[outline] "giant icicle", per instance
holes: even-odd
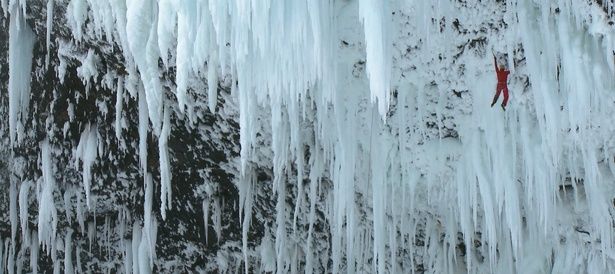
[[[381,116],[385,119],[389,106],[390,95],[391,55],[391,47],[390,32],[392,32],[389,15],[391,11],[389,7],[389,0],[380,1],[374,0],[361,0],[359,4],[359,13],[364,25],[365,32],[366,50],[367,72],[370,82],[371,98],[372,102],[377,102],[378,110]]]
[[[12,144],[18,142],[23,138],[24,132],[24,122],[27,116],[30,102],[30,87],[33,50],[35,40],[34,34],[28,25],[26,24],[25,15],[17,6],[12,0],[8,8],[10,12],[9,39],[9,81],[8,85],[9,99],[9,135]]]

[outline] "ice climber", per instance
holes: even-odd
[[[507,79],[510,72],[504,68],[503,64],[498,64],[496,57],[493,54],[494,58],[494,64],[497,76],[497,80],[498,80],[496,89],[496,93],[494,97],[492,102],[491,107],[496,103],[499,97],[501,92],[503,91],[504,95],[503,101],[501,105],[502,109],[505,110],[509,97],[509,93],[507,85]]]

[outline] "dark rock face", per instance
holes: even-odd
[[[16,261],[15,270],[31,271],[29,239],[24,239],[18,223],[16,240],[8,248],[12,230],[10,204],[19,202],[9,195],[11,190],[19,191],[23,184],[31,184],[27,201],[29,230],[36,235],[38,206],[37,192],[41,182],[40,145],[46,138],[50,144],[56,188],[53,193],[58,216],[57,232],[58,244],[52,252],[42,251],[38,259],[38,271],[48,272],[54,269],[53,253],[59,261],[66,260],[62,241],[72,233],[72,260],[76,270],[99,272],[118,272],[124,268],[124,242],[131,238],[133,223],[142,224],[144,203],[144,176],[139,164],[138,98],[124,89],[122,97],[116,95],[119,84],[128,76],[120,47],[115,43],[91,35],[78,42],[72,37],[65,18],[66,4],[60,2],[55,5],[49,52],[46,47],[46,1],[30,1],[27,7],[27,22],[36,35],[31,84],[30,111],[23,120],[28,135],[21,143],[11,145],[8,136],[8,119],[0,120],[2,148],[0,207],[0,236],[4,256],[14,248]],[[230,94],[228,84],[222,83],[218,88],[219,94],[216,114],[209,112],[202,92],[190,91],[194,104],[194,118],[179,114],[172,91],[175,87],[172,70],[163,75],[165,105],[171,110],[171,131],[168,143],[172,180],[173,204],[164,221],[159,212],[160,202],[158,141],[150,130],[147,140],[147,167],[156,183],[152,208],[158,221],[155,272],[191,272],[197,269],[214,269],[216,255],[221,249],[237,254],[239,245],[227,245],[241,240],[239,220],[236,209],[237,191],[233,183],[238,173],[236,162],[239,154],[238,138],[237,108]],[[88,126],[95,127],[99,142],[98,155],[92,166],[91,195],[94,201],[91,208],[85,207],[85,195],[82,183],[82,161],[75,161],[74,152],[80,140],[81,132]],[[8,51],[9,36],[8,31],[9,17],[0,16],[0,114],[8,118],[7,86],[9,74]],[[208,207],[220,206],[221,239],[217,239],[211,220],[204,230],[203,199],[209,200]],[[95,55],[98,74],[87,83],[78,76],[80,61],[90,51]],[[119,117],[121,133],[116,135],[115,125]],[[206,89],[206,83],[196,83],[193,88]],[[116,106],[121,106],[121,117],[116,116]],[[49,57],[49,65],[44,64]]]

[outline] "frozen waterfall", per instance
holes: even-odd
[[[194,128],[205,112],[235,118],[239,129],[238,157],[219,169],[236,171],[231,182],[211,180],[198,189],[200,203],[188,206],[201,226],[203,244],[227,248],[190,266],[194,272],[252,273],[615,273],[615,52],[614,2],[610,1],[540,0],[477,1],[349,0],[248,1],[244,0],[48,0],[40,33],[31,22],[37,17],[34,1],[2,0],[2,11],[8,23],[8,59],[8,81],[8,146],[9,180],[1,192],[7,201],[7,229],[0,228],[0,273],[22,271],[87,272],[89,264],[102,264],[108,272],[170,272],[172,263],[161,259],[162,230],[187,195],[175,181],[189,172],[176,172],[176,166],[191,164],[178,158],[172,145],[177,128]],[[63,80],[68,67],[80,65],[76,71],[87,96],[52,101],[48,111],[67,102],[63,135],[55,133],[53,115],[48,116],[42,133],[65,142],[51,142],[46,138],[26,143],[35,134],[27,129],[33,114],[31,104],[41,91],[29,85],[48,74]],[[121,197],[140,201],[136,214],[118,199],[112,208],[99,206],[101,177],[94,176],[106,161],[119,161],[117,150],[136,154],[138,180],[118,179],[117,193],[134,186],[139,190]],[[489,106],[497,84],[491,52],[504,57],[511,72],[508,82],[511,99],[507,110]],[[76,244],[79,235],[100,249],[118,250],[121,261],[105,263],[103,259],[84,263],[81,257],[89,247]],[[94,118],[79,126],[73,139],[69,139],[77,103],[90,102]],[[33,57],[40,51],[60,63],[37,74]],[[38,157],[31,165],[15,155],[33,143]],[[226,218],[239,219],[234,228],[241,240],[233,243],[222,231],[230,226]],[[59,161],[66,158],[82,178],[70,181]],[[91,96],[100,90],[111,94],[115,101],[108,106]],[[215,194],[225,182],[239,193],[231,198]],[[222,140],[221,133],[195,134],[188,137]],[[207,252],[206,248],[189,246],[180,254]],[[77,89],[57,89],[53,94],[72,94]],[[211,127],[226,133],[226,126],[213,121]],[[52,28],[67,28],[65,36],[53,34]],[[111,45],[114,50],[97,50],[97,44]],[[62,17],[66,25],[59,27],[53,17]],[[112,211],[112,216],[96,217],[99,212]],[[233,208],[234,214],[224,215],[223,208]],[[109,126],[113,140],[104,137]],[[79,187],[67,187],[74,181]]]

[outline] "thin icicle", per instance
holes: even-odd
[[[313,233],[314,233],[315,217],[316,204],[318,199],[317,194],[317,187],[324,168],[323,165],[318,142],[314,145],[316,149],[314,154],[310,158],[310,166],[311,166],[309,179],[310,177],[309,196],[310,203],[309,216],[309,223],[307,243],[306,266],[306,273],[313,273],[315,268],[313,260],[314,254],[313,248],[314,244]]]
[[[53,192],[55,191],[56,186],[54,177],[52,157],[51,156],[50,145],[47,139],[41,144],[41,153],[42,185],[39,201],[38,228],[38,244],[43,245],[43,248],[47,250],[47,254],[50,254],[52,245],[55,244],[56,234],[58,219]]]
[[[48,0],[46,10],[47,8],[47,13],[46,26],[47,30],[46,35],[46,52],[45,67],[47,68],[49,65],[50,57],[50,53],[51,35],[53,26],[54,6],[54,0]]]
[[[171,128],[170,121],[170,113],[168,109],[165,109],[164,114],[164,120],[161,133],[159,137],[158,143],[159,153],[161,185],[161,214],[164,221],[166,218],[166,210],[171,209],[172,190],[171,185],[171,165],[168,153],[168,140],[170,133]]]
[[[79,166],[79,160],[83,161],[82,162],[82,168],[83,186],[85,191],[86,199],[86,204],[89,209],[91,209],[91,198],[90,194],[91,186],[92,175],[91,170],[98,153],[98,132],[96,126],[92,126],[88,124],[82,133],[79,143],[75,151],[75,166]]]
[[[139,86],[138,91],[138,114],[139,122],[138,126],[139,140],[139,160],[143,175],[147,173],[147,161],[148,157],[147,150],[147,142],[149,126],[148,113],[148,106],[143,88]]]
[[[208,231],[209,227],[209,209],[210,207],[209,202],[209,198],[205,198],[202,202],[203,217],[204,225],[205,243],[208,244],[209,244],[209,239],[208,235],[209,235]]]
[[[12,175],[10,180],[9,195],[9,218],[11,225],[11,240],[10,242],[14,244],[16,239],[18,224],[18,216],[17,209],[18,199],[18,195],[15,178]]]
[[[38,264],[39,248],[39,244],[36,232],[32,230],[32,240],[30,244],[30,268],[34,274],[38,272]]]
[[[244,188],[240,188],[240,200],[241,204],[240,211],[240,217],[242,217],[241,224],[242,222],[242,249],[244,265],[244,273],[249,274],[248,247],[248,232],[250,225],[252,217],[253,196],[252,191],[253,186],[255,178],[254,177],[255,175],[250,171],[245,171],[247,175],[242,175],[241,182],[240,182]],[[243,217],[241,214],[243,211]]]
[[[150,272],[153,267],[155,257],[156,229],[156,222],[155,217],[152,213],[153,195],[153,184],[151,174],[147,173],[145,177],[145,193],[143,225],[142,238],[139,247],[138,256],[139,264],[139,268],[142,274],[146,270]],[[149,267],[143,268],[145,264]]]
[[[124,78],[120,76],[118,79],[117,84],[116,96],[115,111],[115,134],[117,139],[120,140],[122,132],[122,124],[123,118],[122,113],[124,101]]]
[[[213,224],[214,230],[216,234],[217,241],[219,244],[222,240],[222,209],[221,202],[219,198],[215,198],[214,201],[214,209],[212,214]]]
[[[28,221],[28,210],[29,204],[28,195],[30,191],[32,184],[28,181],[21,183],[19,194],[19,213],[20,223],[22,234],[22,239],[26,239],[30,236],[25,234],[29,232],[28,226],[29,222]]]
[[[139,225],[138,221],[133,222],[132,233],[132,238],[131,242],[132,246],[131,247],[132,261],[131,266],[132,264],[132,273],[140,273],[139,268],[139,262],[141,258],[139,255],[139,247],[141,242],[142,236],[141,226]]]
[[[132,265],[133,261],[133,257],[131,241],[126,241],[124,245],[124,271],[127,273],[132,271],[133,269]],[[136,272],[131,272],[134,273]]]
[[[177,45],[176,64],[177,69],[176,76],[177,91],[176,92],[179,110],[183,113],[185,106],[189,103],[186,95],[188,87],[188,83],[189,79],[192,74],[192,65],[191,61],[193,49],[193,44],[195,32],[194,29],[194,25],[196,14],[196,0],[185,0],[180,6],[177,13],[178,37]]]
[[[218,85],[217,62],[217,58],[214,53],[211,57],[208,63],[207,83],[208,89],[208,105],[210,112],[215,113],[216,109],[217,101]]]
[[[68,229],[65,236],[64,247],[64,272],[67,274],[73,274],[74,272],[72,261],[72,250],[73,246],[72,241],[72,230]]]
[[[15,272],[15,263],[16,265],[15,258],[15,250],[16,250],[14,242],[11,242],[10,252],[8,254],[7,261],[7,265],[8,273],[10,274],[14,274]],[[7,243],[8,245],[8,240]]]

